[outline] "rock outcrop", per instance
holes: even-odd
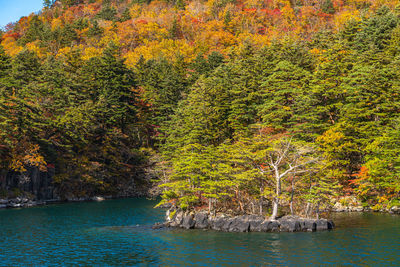
[[[253,215],[231,216],[221,214],[214,216],[210,215],[206,212],[186,213],[181,210],[175,210],[171,209],[167,211],[165,227],[177,227],[187,229],[209,229],[218,231],[233,232],[294,232],[307,231],[311,232],[316,231],[330,230],[334,228],[334,224],[333,221],[325,219],[310,219],[297,216],[285,216],[273,221],[268,220],[261,216]]]
[[[36,200],[45,200],[56,199],[58,198],[58,194],[53,184],[53,179],[55,172],[54,168],[49,168],[47,172],[42,172],[37,168],[31,167],[33,168],[27,168],[27,171],[23,173],[17,172],[6,171],[0,172],[0,190],[4,192],[11,192],[15,191],[28,193],[30,197]]]
[[[394,206],[390,208],[389,213],[394,214],[400,214],[400,207],[398,206]]]

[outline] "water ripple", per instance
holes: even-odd
[[[198,230],[187,231],[178,229],[168,229],[154,230],[150,228],[152,224],[163,219],[163,211],[152,208],[156,202],[143,199],[108,200],[100,203],[76,203],[17,210],[0,210],[0,266],[133,266],[308,266],[312,265],[319,266],[400,266],[398,254],[400,243],[400,217],[382,214],[333,214],[338,229],[328,232],[306,233],[228,233]]]

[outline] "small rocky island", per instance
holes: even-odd
[[[231,216],[224,214],[210,215],[206,212],[185,212],[181,210],[169,209],[166,214],[166,222],[161,226],[171,227],[175,227],[187,229],[206,229],[229,232],[298,232],[303,231],[312,232],[317,231],[330,230],[334,228],[334,224],[332,220],[322,219],[310,219],[289,215],[281,217],[276,220],[269,220],[262,216],[256,215],[251,215]]]

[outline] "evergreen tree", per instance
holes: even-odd
[[[3,79],[7,78],[10,74],[11,66],[11,58],[5,54],[5,52],[3,46],[0,45],[0,83],[1,85],[3,83]]]
[[[268,126],[281,131],[287,129],[292,129],[295,124],[301,122],[299,112],[299,99],[303,98],[308,89],[308,85],[310,74],[306,71],[286,61],[282,61],[277,64],[271,75],[266,78],[262,85],[263,89],[263,102],[259,109],[263,122]]]
[[[393,30],[398,24],[398,20],[397,16],[392,13],[388,7],[384,6],[377,11],[375,15],[368,19],[364,21],[360,31],[357,34],[355,40],[358,50],[363,51],[373,48],[380,50],[384,49],[390,40],[391,35]]]
[[[41,73],[40,68],[40,64],[38,56],[34,52],[27,50],[23,50],[13,59],[12,64],[11,76],[13,85],[19,89],[25,86],[34,81],[39,77]]]

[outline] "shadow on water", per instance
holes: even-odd
[[[152,230],[151,225],[164,219],[164,211],[152,208],[156,202],[143,199],[124,199],[99,202],[64,204],[18,210],[0,210],[0,265],[11,266],[40,265],[51,266],[62,265],[155,266],[216,266],[232,265],[241,266],[297,266],[324,265],[373,266],[377,265],[394,266],[400,265],[398,254],[400,246],[400,217],[386,214],[357,213],[349,214],[331,214],[337,226],[335,231],[310,233],[229,233],[199,230],[163,229]]]

